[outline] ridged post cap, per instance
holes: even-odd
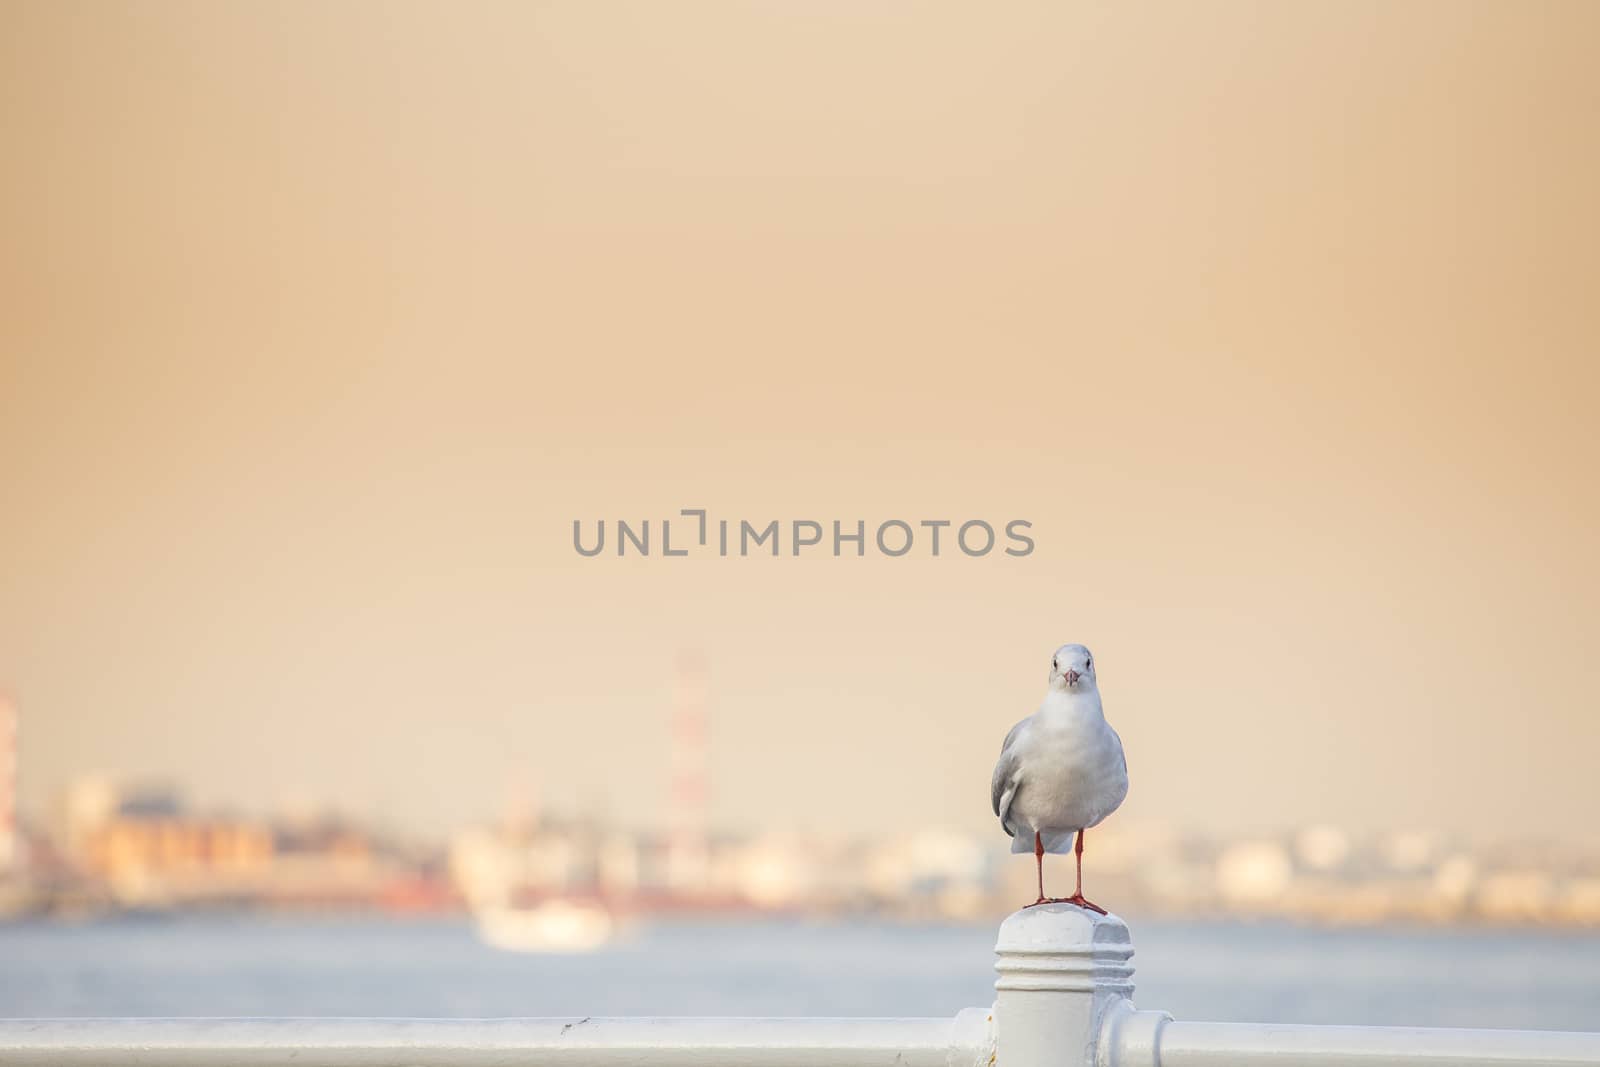
[[[1109,993],[1129,998],[1133,990],[1132,944],[1126,924],[1116,915],[1103,916],[1070,904],[1044,904],[1018,910],[1001,924],[996,945],[997,990]]]

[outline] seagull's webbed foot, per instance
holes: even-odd
[[[1088,900],[1080,894],[1076,894],[1072,897],[1056,898],[1042,897],[1030,904],[1023,906],[1029,908],[1046,904],[1058,904],[1065,903],[1089,910],[1101,915],[1107,915],[1106,910]]]
[[[1092,911],[1101,915],[1107,915],[1106,910],[1095,904],[1084,897],[1080,892],[1070,897],[1061,900],[1062,903],[1069,903],[1084,909]]]

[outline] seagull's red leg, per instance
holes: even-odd
[[[1035,854],[1038,873],[1038,882],[1039,896],[1036,904],[1046,903],[1046,898],[1044,891],[1042,869],[1042,861],[1044,853],[1041,834],[1036,830],[1035,837]]]
[[[1095,912],[1102,915],[1107,914],[1104,909],[1086,899],[1082,893],[1082,858],[1084,847],[1084,830],[1080,829],[1077,834],[1074,848],[1077,869],[1075,894],[1064,901]]]

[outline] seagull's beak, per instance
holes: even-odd
[[[1069,669],[1064,675],[1069,685],[1075,685],[1081,676],[1079,672]]]

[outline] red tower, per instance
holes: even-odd
[[[707,696],[707,668],[703,657],[696,653],[682,653],[679,658],[672,713],[669,824],[667,879],[673,893],[688,895],[703,893],[707,888],[709,869],[707,763],[708,727]]]
[[[6,869],[17,863],[19,850],[16,794],[17,764],[17,728],[18,718],[14,702],[5,693],[0,693],[0,870]]]

